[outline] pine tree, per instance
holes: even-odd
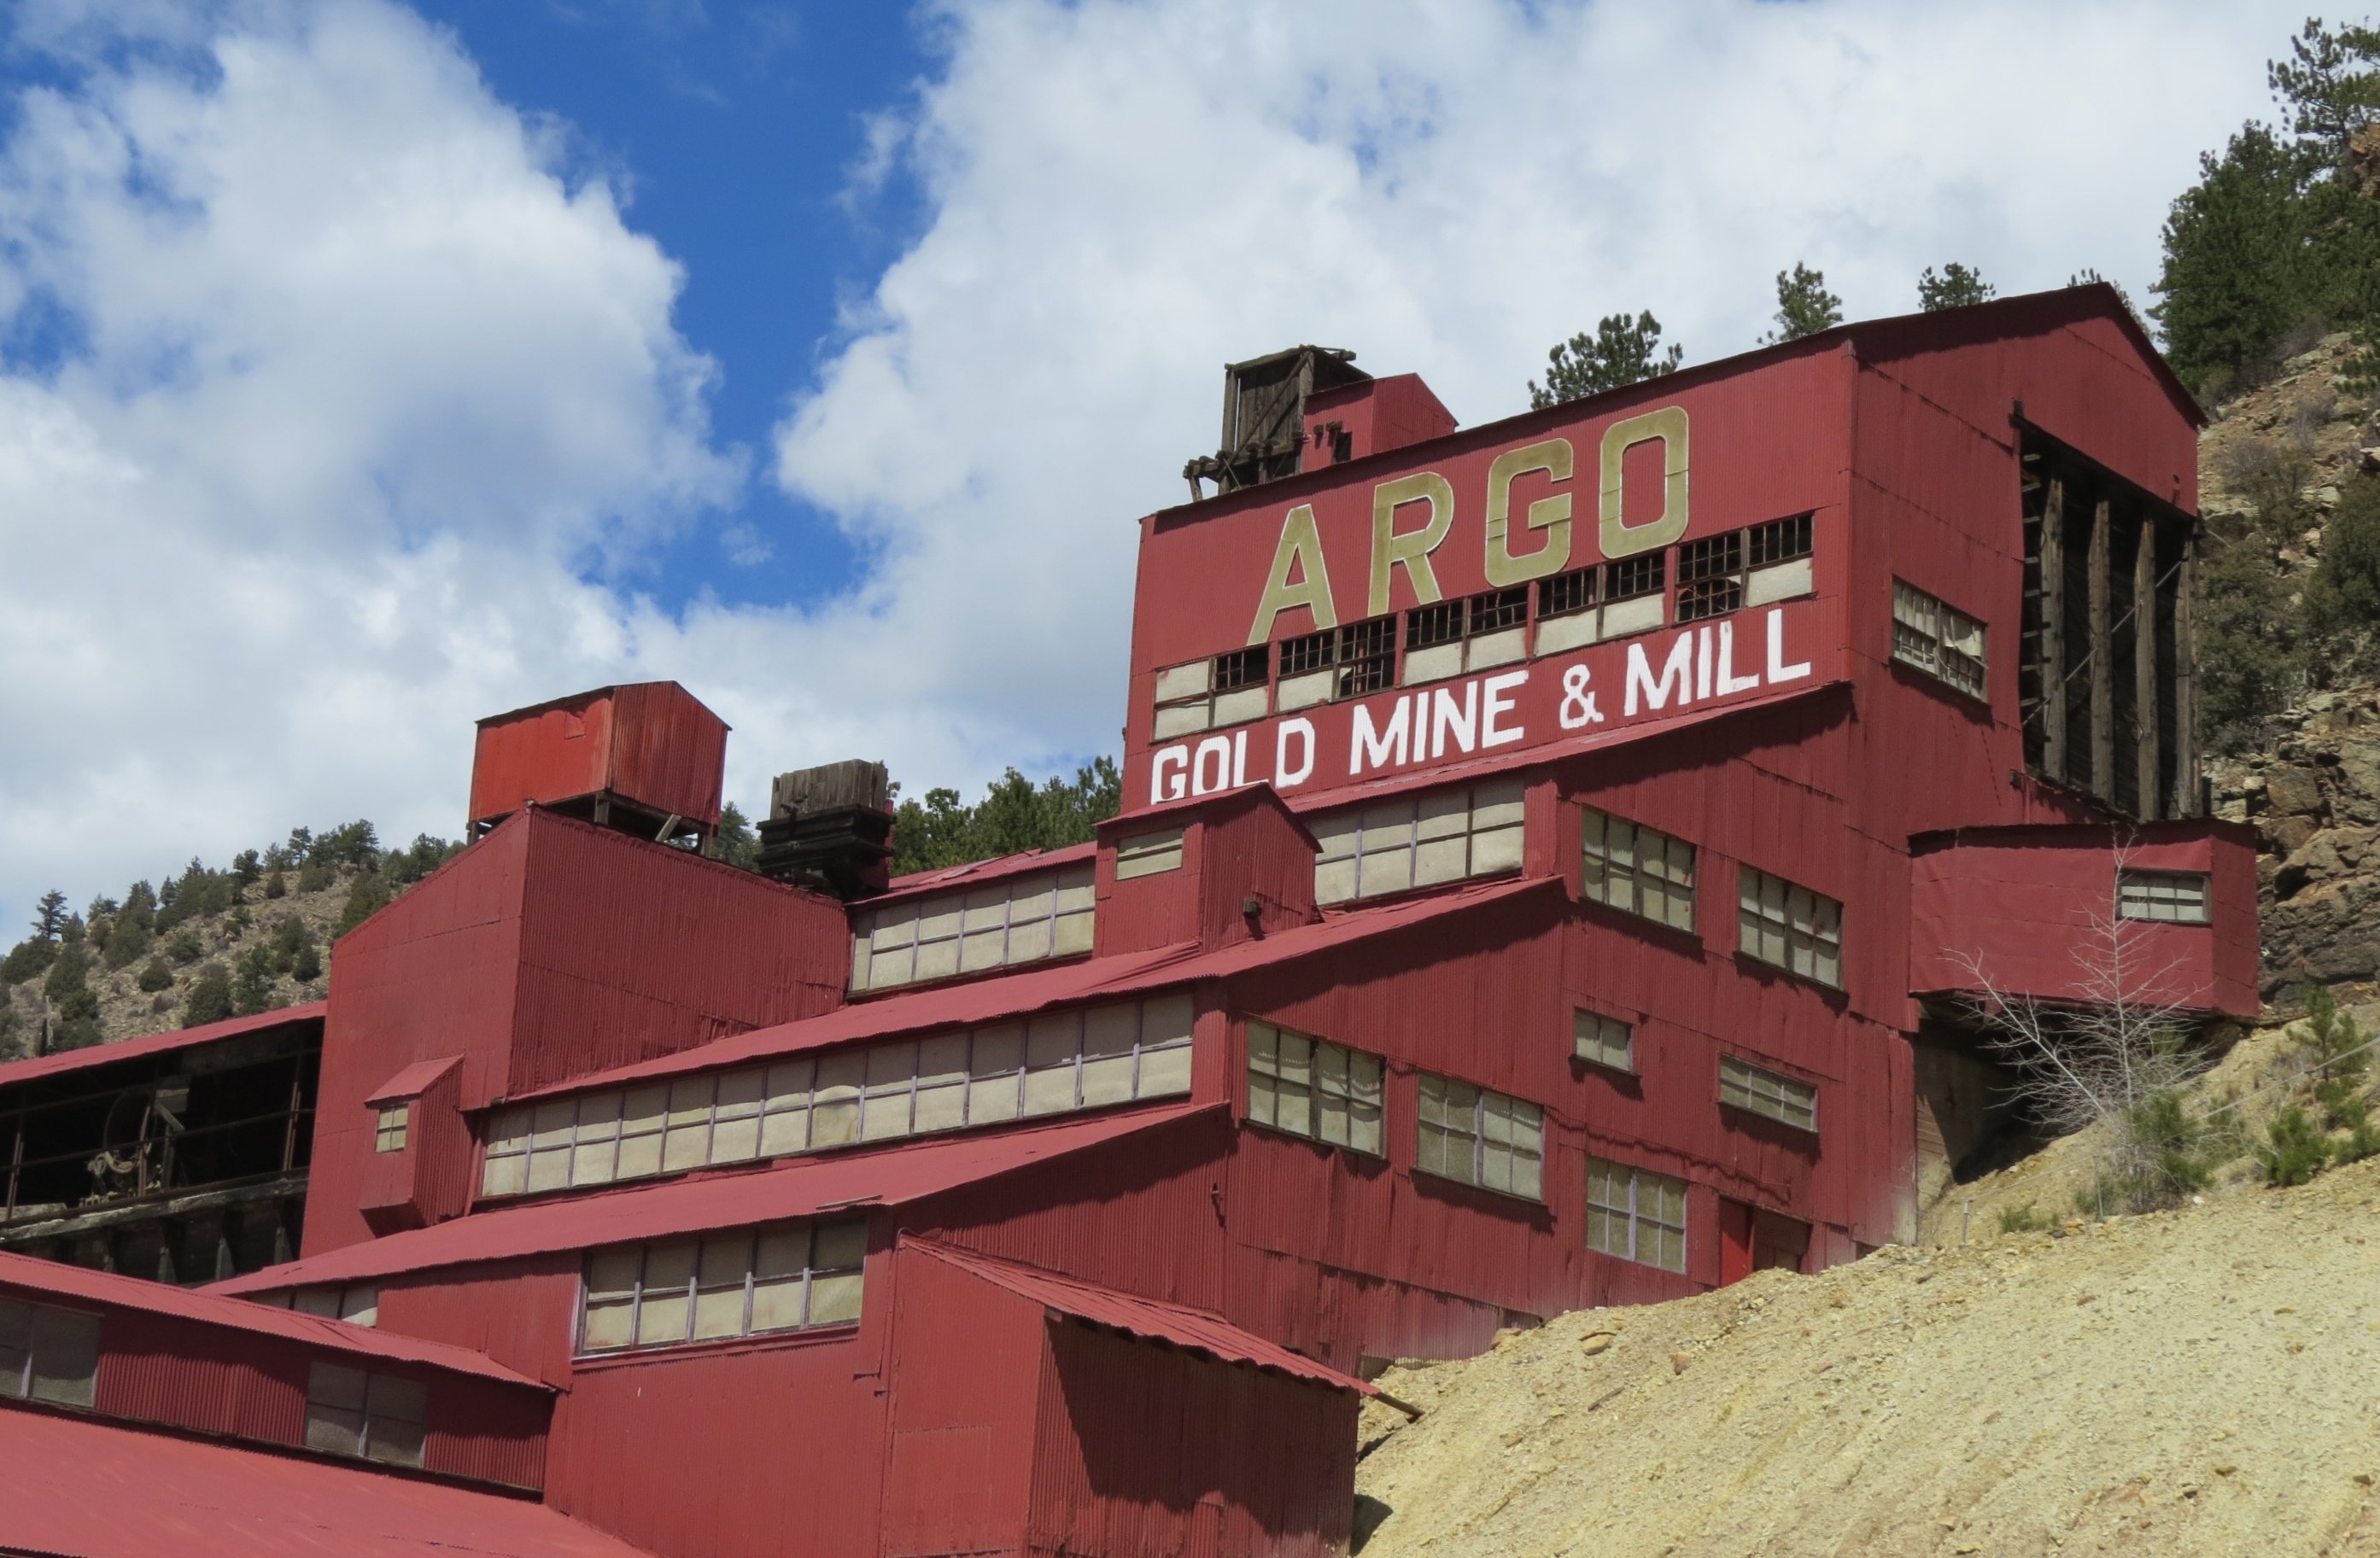
[[[32,925],[36,938],[55,943],[63,932],[67,919],[67,897],[61,890],[52,889],[38,900],[36,907],[37,916]]]
[[[1778,303],[1777,328],[1762,338],[1763,345],[1789,342],[1819,332],[1842,322],[1841,298],[1825,289],[1823,272],[1797,261],[1791,272],[1779,272],[1776,279]]]
[[[182,1014],[182,1026],[188,1028],[225,1020],[234,1015],[231,979],[221,964],[209,964],[199,972],[190,985]]]
[[[1117,814],[1121,800],[1121,775],[1113,760],[1103,756],[1078,769],[1072,783],[1052,776],[1038,787],[1013,767],[987,790],[983,800],[971,806],[963,803],[958,791],[941,788],[929,791],[923,801],[899,800],[893,831],[895,873],[937,869],[1036,849],[1050,849],[1089,840],[1097,823]]]
[[[245,1016],[260,1014],[273,1008],[273,993],[275,976],[272,948],[268,942],[259,942],[249,948],[239,960],[237,974],[231,990],[235,1015]]]
[[[1660,324],[1648,310],[1631,320],[1624,313],[1602,318],[1593,336],[1581,332],[1549,349],[1547,380],[1542,388],[1533,380],[1527,385],[1532,409],[1541,409],[1672,372],[1682,363],[1682,346],[1673,344],[1662,349]]]
[[[1946,262],[1939,274],[1930,265],[1919,277],[1918,287],[1921,310],[1929,312],[1969,306],[1987,301],[1996,296],[1996,288],[1985,281],[1979,272],[1957,261]]]
[[[712,837],[710,850],[711,857],[732,865],[747,870],[756,868],[760,846],[757,831],[737,805],[731,802],[722,806],[721,818]]]
[[[2305,203],[2300,197],[2301,160],[2266,127],[2252,122],[2232,138],[2222,156],[2202,154],[2200,181],[2175,199],[2163,230],[2164,263],[2155,289],[2162,297],[2150,310],[2165,333],[2167,355],[2179,376],[2202,393],[2219,393],[2267,362],[2280,338],[2322,307],[2325,286]]]

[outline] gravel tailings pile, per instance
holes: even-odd
[[[1415,1425],[1374,1403],[1363,1419],[1371,1448],[1358,1467],[1358,1531],[1376,1519],[1363,1558],[1675,1554],[2380,1554],[2380,1159],[2333,1171],[2304,1189],[2231,1195],[2202,1206],[1949,1250],[1893,1249],[1814,1277],[1771,1271],[1718,1292],[1658,1306],[1571,1313],[1466,1361],[1391,1370],[1381,1388],[1427,1410]]]

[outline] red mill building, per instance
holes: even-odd
[[[1476,1352],[1500,1329],[1576,1307],[1686,1295],[1779,1263],[1816,1271],[1897,1238],[1995,1124],[1990,1071],[1955,1015],[1978,981],[2055,998],[2086,990],[2072,948],[2110,920],[2167,997],[2208,1014],[2254,1011],[2256,900],[2248,840],[2204,817],[2191,688],[2196,412],[2108,288],[2093,286],[1831,332],[1464,432],[1414,377],[1374,380],[1311,347],[1235,367],[1223,451],[1189,467],[1202,498],[1143,521],[1127,723],[1126,809],[1089,844],[885,882],[881,769],[848,764],[781,779],[759,876],[668,843],[716,822],[724,726],[674,685],[611,688],[482,724],[469,849],[338,945],[327,1010],[0,1070],[20,1162],[0,1241],[84,1263],[216,1281],[210,1292],[0,1256],[0,1434],[30,1489],[0,1504],[0,1547],[56,1552],[375,1551],[711,1554],[1332,1553],[1349,1540],[1354,1415],[1375,1359]],[[293,1123],[204,1184],[171,1167],[234,1044]],[[133,1096],[132,1169],[85,1196],[60,1185],[61,1111]]]

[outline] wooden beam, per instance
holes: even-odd
[[[2064,480],[2053,475],[2049,481],[2041,521],[2039,572],[2041,586],[2040,680],[2041,693],[2040,716],[2043,722],[2043,772],[2047,779],[2063,782],[2068,777],[2064,631]]]
[[[2137,813],[2143,820],[2161,817],[2162,772],[2158,694],[2156,568],[2155,564],[2157,521],[2154,513],[2143,512],[2136,534],[2132,592],[2137,783],[2139,791]]]
[[[2113,704],[2114,674],[2111,598],[2111,506],[2104,497],[2094,506],[2092,530],[2086,561],[2088,571],[2089,692],[2091,722],[2090,788],[2100,799],[2112,801],[2115,791],[2115,759]]]
[[[2174,815],[2184,817],[2198,815],[2202,798],[2195,670],[2197,646],[2194,629],[2194,599],[2197,577],[2198,541],[2195,533],[2185,539],[2175,606],[2175,727],[2171,747],[2173,753]]]

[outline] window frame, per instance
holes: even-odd
[[[307,1388],[303,1444],[309,1451],[347,1458],[417,1468],[425,1466],[430,1390],[428,1382],[402,1374],[318,1358],[311,1360]],[[352,1402],[332,1396],[326,1387],[353,1380]],[[395,1409],[397,1403],[418,1402],[419,1416],[408,1416]],[[352,1444],[324,1443],[333,1433],[350,1437]],[[413,1431],[408,1437],[398,1430]]]
[[[29,1401],[61,1407],[89,1408],[93,1406],[99,1365],[103,1355],[103,1316],[95,1312],[0,1294],[0,1400]]]
[[[573,1359],[580,1361],[641,1356],[679,1348],[761,1342],[856,1329],[863,1322],[870,1225],[865,1217],[774,1222],[589,1249],[582,1252],[573,1333]],[[784,1281],[794,1270],[763,1271],[765,1241],[794,1236],[802,1238],[802,1263],[798,1269],[799,1317],[791,1323],[757,1326],[764,1283]],[[706,1260],[714,1246],[726,1254],[742,1245],[737,1327],[704,1335],[703,1297],[728,1290]],[[625,1341],[596,1346],[589,1338],[589,1322],[598,1302],[625,1292]],[[681,1335],[672,1339],[642,1339],[648,1298],[686,1307]],[[628,1253],[636,1257],[635,1273],[627,1288],[596,1287],[598,1262]],[[849,1310],[816,1319],[822,1279],[857,1278],[849,1287]],[[683,1284],[647,1284],[656,1252],[674,1261],[684,1251],[686,1274]],[[856,1247],[849,1264],[821,1265],[821,1249],[829,1238]],[[837,1286],[833,1294],[839,1305],[845,1290]]]
[[[1247,1093],[1245,1122],[1265,1129],[1376,1159],[1386,1159],[1386,1088],[1389,1066],[1382,1056],[1330,1042],[1258,1018],[1243,1021],[1246,1060],[1244,1069]],[[1293,1125],[1281,1118],[1281,1084],[1293,1080],[1283,1073],[1285,1040],[1307,1045],[1304,1080],[1293,1084],[1305,1089],[1305,1125]],[[1341,1103],[1345,1140],[1336,1140],[1328,1134],[1327,1101],[1335,1098]],[[1270,1115],[1259,1116],[1257,1079],[1261,1076],[1274,1082]],[[1369,1146],[1359,1140],[1360,1109],[1367,1105],[1372,1112],[1368,1124]],[[1338,1058],[1339,1084],[1334,1092],[1327,1075],[1326,1055]],[[1368,1068],[1370,1074],[1368,1101],[1360,1092],[1359,1071]],[[1259,1055],[1269,1049],[1273,1069],[1259,1069]],[[1260,1045],[1259,1032],[1271,1035],[1269,1046]]]
[[[1582,1063],[1612,1072],[1633,1077],[1640,1073],[1634,1064],[1633,1045],[1636,1023],[1573,1004],[1573,1057]],[[1611,1045],[1610,1031],[1619,1031],[1618,1049],[1621,1058],[1616,1061],[1610,1058]],[[1595,1031],[1592,1036],[1586,1031],[1591,1025]]]
[[[1320,846],[1316,856],[1316,902],[1324,906],[1360,902],[1523,871],[1526,856],[1526,780],[1500,779],[1410,791],[1370,803],[1335,809],[1308,820]],[[1417,882],[1428,865],[1428,851],[1458,839],[1463,843],[1463,870]],[[1366,861],[1392,860],[1402,856],[1402,881],[1391,872],[1390,885],[1366,891]],[[1330,868],[1352,861],[1352,888],[1339,893]],[[1461,797],[1462,827],[1452,831],[1439,826],[1455,813],[1444,803],[1451,797]],[[1339,820],[1347,817],[1355,823],[1342,851]],[[1389,840],[1377,848],[1366,847],[1366,832]]]
[[[1229,728],[1269,717],[1273,712],[1271,693],[1274,655],[1270,642],[1245,646],[1157,670],[1152,697],[1151,739],[1155,743],[1173,741],[1211,730]],[[1168,713],[1194,714],[1196,719],[1166,730]]]
[[[1698,924],[1699,883],[1699,847],[1691,840],[1580,801],[1581,896],[1587,900],[1682,934],[1695,935]],[[1647,911],[1648,884],[1666,908],[1683,903],[1683,919]],[[1628,854],[1624,863],[1614,853],[1611,842],[1617,828],[1628,829]],[[1648,839],[1661,845],[1658,870],[1647,873],[1645,845]],[[1614,883],[1625,884],[1625,902],[1614,891]],[[1680,850],[1684,857],[1682,879],[1676,875]]]
[[[1722,1105],[1815,1135],[1818,1133],[1818,1084],[1728,1051],[1719,1054],[1718,1102]]]
[[[1415,1148],[1414,1172],[1536,1205],[1546,1205],[1544,1181],[1546,1149],[1545,1107],[1539,1104],[1442,1073],[1419,1070],[1416,1074]],[[1510,1161],[1516,1167],[1521,1161],[1518,1128],[1525,1111],[1534,1138],[1535,1189],[1525,1190],[1489,1182],[1488,1176],[1489,1148],[1500,1145],[1511,1149]],[[1435,1166],[1426,1161],[1426,1143],[1433,1129],[1447,1141],[1464,1140],[1470,1143],[1469,1175],[1449,1171],[1447,1155],[1439,1154]],[[1472,1119],[1467,1133],[1458,1133],[1453,1119],[1460,1109],[1468,1109]],[[1507,1137],[1501,1143],[1493,1139],[1499,1112],[1506,1123]],[[1434,1083],[1441,1118],[1431,1119]],[[1464,1093],[1470,1096],[1458,1105],[1457,1099]]]
[[[1986,704],[1989,700],[1989,625],[1897,576],[1893,580],[1891,660],[1962,696]],[[1961,673],[1971,666],[1972,683]],[[1973,652],[1958,646],[1972,641]]]
[[[1590,1153],[1586,1159],[1586,1219],[1584,1236],[1586,1249],[1595,1253],[1683,1276],[1691,1264],[1691,1181]],[[1676,1235],[1677,1264],[1645,1257],[1641,1231],[1648,1227],[1657,1231],[1655,1255],[1658,1255],[1659,1234]],[[1626,1204],[1598,1200],[1597,1168],[1605,1170],[1611,1178],[1625,1176]],[[1625,1250],[1596,1242],[1598,1219],[1607,1235],[1615,1225],[1627,1230]],[[1672,1225],[1661,1219],[1660,1196],[1674,1189],[1678,1220]],[[1649,1180],[1657,1195],[1653,1213],[1644,1211],[1642,1192]]]
[[[849,992],[854,997],[909,988],[1090,954],[1096,928],[1096,859],[1005,876],[880,906],[863,906],[854,913]],[[982,945],[996,931],[999,936],[999,955],[990,961],[971,961],[971,944]],[[909,929],[907,938],[877,945],[878,931],[904,925]],[[950,948],[948,965],[925,972],[929,949]],[[907,972],[895,978],[879,971],[905,954]],[[1020,916],[1016,908],[1047,896],[1050,908]],[[1019,931],[1025,931],[1027,948],[1037,937],[1046,943],[1042,950],[1017,952]],[[991,912],[997,892],[998,922],[978,918]]]
[[[2134,924],[2201,926],[2212,924],[2213,897],[2211,873],[2123,866],[2117,871],[2116,902],[2119,921]],[[2154,896],[2155,889],[2187,883],[2195,887],[2194,915],[2135,912],[2136,900],[2153,909],[2162,900],[2179,907],[2192,907],[2194,900],[2178,898],[2160,900]],[[2134,888],[2148,889],[2150,896],[2136,900],[2132,893]]]
[[[376,1105],[374,1153],[402,1153],[407,1147],[412,1111],[417,1099],[409,1097],[387,1101]]]
[[[1843,907],[1841,900],[1743,862],[1739,862],[1738,955],[1828,989],[1843,990]],[[1784,955],[1781,959],[1767,956],[1758,935],[1772,930],[1781,939]],[[1767,902],[1772,887],[1782,889],[1782,917],[1769,913]],[[1803,925],[1794,919],[1797,893],[1809,900],[1808,924]],[[1803,941],[1808,945],[1810,968],[1799,968],[1791,960]],[[1831,949],[1832,977],[1819,972],[1821,949]],[[1821,935],[1821,923],[1831,920],[1831,935]],[[1762,931],[1753,929],[1755,920]],[[1829,912],[1821,915],[1821,905]]]

